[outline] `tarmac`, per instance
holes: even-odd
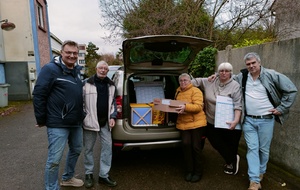
[[[27,102],[18,109],[14,109],[11,113],[0,116],[0,175],[0,190],[30,190],[43,189],[43,184],[44,168],[47,156],[47,150],[48,142],[45,128],[36,128],[32,102]],[[235,181],[231,187],[228,181],[232,178],[220,172],[220,164],[214,164],[212,163],[208,165],[207,178],[211,176],[217,177],[215,181],[206,181],[204,177],[202,184],[207,184],[207,188],[199,188],[201,184],[197,186],[193,186],[180,184],[185,182],[172,182],[172,185],[160,189],[218,189],[247,189],[247,186],[241,188],[236,184],[247,184],[247,164],[245,156],[245,150],[242,146],[239,150],[240,158],[240,169]],[[300,190],[300,178],[289,173],[282,168],[276,166],[269,162],[267,172],[262,183],[264,190]],[[152,190],[157,188],[151,188],[151,182],[148,188],[139,187],[136,184],[131,186],[131,181],[129,178],[124,178],[124,171],[112,169],[112,174],[118,178],[118,184],[123,184],[114,188],[115,190],[120,189],[150,189]],[[205,149],[205,156],[207,160],[222,163],[222,160],[216,151],[206,142]],[[113,166],[121,168],[125,166],[131,170],[137,169],[134,165],[140,163],[130,163],[130,160],[126,160],[126,154],[123,154],[125,162],[119,163],[115,162]],[[76,174],[82,179],[84,178],[83,163],[83,159],[81,154],[78,161]],[[80,188],[61,188],[64,189],[86,189],[84,187]],[[132,183],[138,183],[138,176]],[[147,171],[140,170],[140,172],[145,172],[141,175],[146,175]],[[109,188],[100,186],[99,189],[111,189]],[[178,181],[175,175],[173,181]],[[61,165],[60,174],[63,168]],[[143,159],[148,156],[143,155]],[[172,180],[173,178],[167,179]],[[138,155],[133,156],[138,157]]]

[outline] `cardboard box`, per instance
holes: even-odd
[[[140,104],[132,103],[130,104],[131,108],[131,124],[134,126],[139,126],[152,124],[152,106],[148,104]]]
[[[157,99],[157,98],[153,100],[154,105],[153,109],[156,110],[160,110],[160,111],[176,113],[179,112],[175,109],[177,108],[181,105],[186,104],[186,103],[187,102],[178,100],[164,99]]]

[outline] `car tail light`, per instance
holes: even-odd
[[[122,96],[116,96],[117,111],[117,119],[122,119]]]

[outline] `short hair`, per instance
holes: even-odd
[[[103,60],[102,60],[98,62],[96,66],[97,69],[100,65],[106,65],[108,68],[108,63]]]
[[[261,62],[261,60],[259,55],[257,54],[259,53],[253,52],[249,52],[251,53],[247,53],[244,57],[244,62],[245,62],[250,59],[253,58],[255,58],[260,64]]]
[[[63,50],[66,45],[73,46],[75,46],[79,49],[78,43],[74,41],[70,40],[65,40],[67,41],[64,41],[61,47],[61,50]]]
[[[191,76],[187,73],[183,73],[179,76],[178,80],[179,80],[183,77],[188,77],[191,81]]]
[[[230,71],[231,77],[233,74],[233,69],[232,65],[228,62],[225,62],[221,63],[218,67],[218,71],[225,70],[226,70]]]
[[[221,63],[218,67],[218,71],[223,70],[227,70],[232,71],[233,69],[232,65],[228,62],[225,62]]]

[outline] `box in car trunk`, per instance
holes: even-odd
[[[144,104],[132,103],[130,104],[131,108],[131,124],[134,126],[139,126],[148,125],[152,124],[152,106],[149,104]]]

